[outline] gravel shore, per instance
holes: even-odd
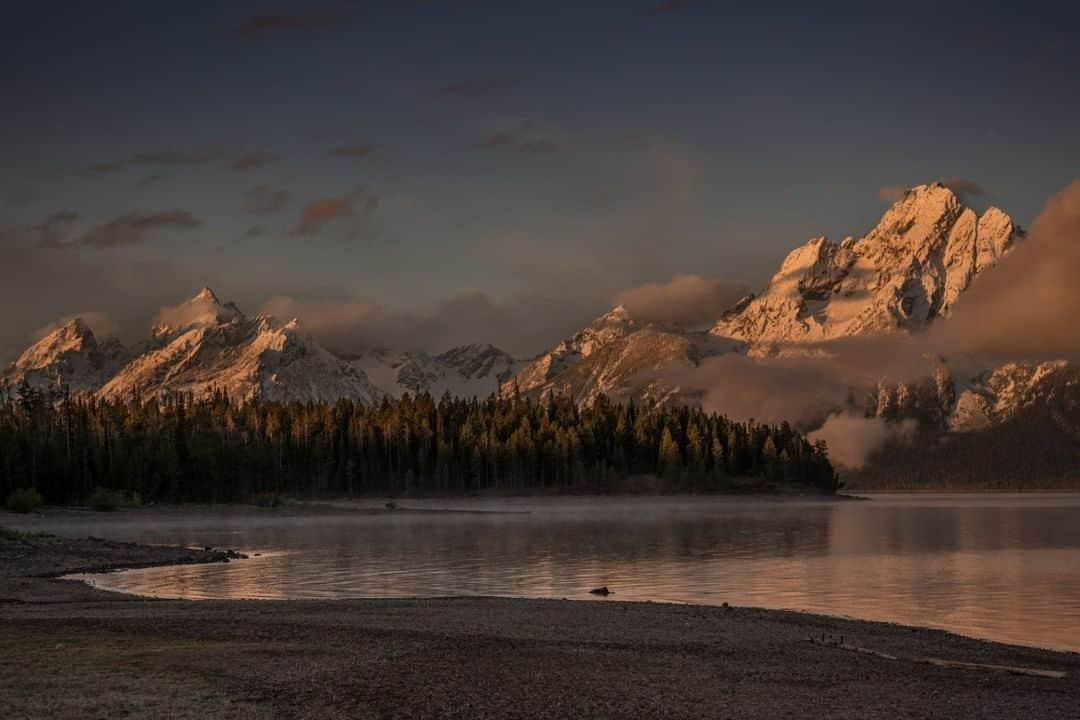
[[[163,548],[0,532],[0,705],[8,718],[160,717],[557,718],[1080,718],[1080,655],[988,643],[938,631],[788,612],[662,604],[485,598],[337,601],[159,601],[101,592],[76,582],[41,577],[106,568],[230,560],[236,556],[223,551]],[[986,665],[1052,673],[1046,677],[990,668]]]

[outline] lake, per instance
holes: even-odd
[[[43,518],[33,522],[34,529],[142,542],[231,547],[253,555],[250,559],[224,564],[143,569],[94,576],[91,581],[104,588],[168,598],[341,598],[482,595],[596,599],[588,590],[607,585],[615,599],[785,608],[935,627],[998,641],[1080,651],[1080,494],[967,495],[877,495],[866,501],[717,498],[578,498],[400,501],[409,508],[469,511],[380,513],[267,511],[142,512]]]

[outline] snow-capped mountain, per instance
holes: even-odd
[[[420,352],[374,351],[344,358],[325,349],[294,320],[285,322],[265,314],[249,318],[234,303],[223,303],[208,287],[189,300],[159,313],[148,339],[129,351],[113,338],[100,343],[82,320],[71,320],[32,345],[0,378],[14,389],[24,380],[39,388],[68,388],[71,392],[94,394],[107,399],[125,399],[133,396],[158,397],[182,391],[200,398],[221,390],[236,401],[258,398],[269,400],[332,401],[346,397],[370,404],[385,397],[427,391],[437,398],[446,393],[463,397],[488,397],[524,365],[493,345],[477,344],[456,347],[435,356]]]
[[[375,350],[348,358],[351,366],[365,373],[381,391],[392,397],[398,397],[407,392],[414,394],[425,391],[437,398],[447,393],[460,397],[488,397],[520,370],[523,364],[503,351],[489,344],[470,344],[453,348],[437,355],[414,351],[397,353],[389,350]]]
[[[296,321],[282,322],[264,314],[249,319],[232,303],[221,303],[211,290],[206,288],[185,303],[163,312],[153,329],[151,338],[138,355],[121,369],[98,390],[98,396],[109,399],[123,399],[138,393],[147,398],[181,391],[202,397],[222,390],[235,400],[262,399],[273,400],[332,401],[344,397],[372,403],[383,395],[364,374],[321,347]]]
[[[47,334],[27,349],[5,372],[1,379],[14,387],[25,381],[31,386],[39,389],[67,387],[71,393],[83,393],[95,391],[122,366],[127,357],[127,352],[117,340],[111,339],[98,343],[92,331],[81,319],[76,318],[68,321]]]
[[[978,274],[997,263],[1012,247],[1018,234],[1010,217],[995,207],[978,216],[973,209],[964,206],[953,192],[939,183],[914,187],[894,204],[871,231],[859,239],[847,238],[839,244],[821,236],[790,252],[762,295],[746,299],[717,322],[711,333],[748,342],[752,356],[772,354],[780,343],[816,341],[899,330],[918,331],[947,314]]]
[[[792,251],[761,295],[744,298],[704,333],[637,322],[621,305],[534,360],[502,388],[504,393],[514,388],[535,398],[551,393],[573,396],[586,404],[602,393],[619,400],[631,397],[649,402],[693,401],[688,392],[674,384],[672,370],[695,367],[708,357],[734,351],[752,356],[795,355],[821,351],[806,345],[849,336],[921,331],[940,318],[947,317],[976,277],[1003,258],[1022,235],[1005,212],[991,207],[980,216],[943,185],[937,183],[915,187],[886,211],[876,226],[859,239],[848,238],[839,244],[821,236]],[[954,378],[946,367],[928,361],[926,382],[866,389],[866,406],[854,409],[887,418],[917,417],[932,427],[964,432],[1002,421],[1045,393],[1048,379],[1067,370],[1063,364],[1007,365],[974,378]]]
[[[757,356],[777,353],[779,346],[899,330],[916,331],[947,314],[974,278],[1008,252],[1018,234],[1009,216],[993,207],[980,216],[962,204],[952,191],[938,183],[912,188],[884,214],[875,227],[863,237],[837,243],[820,236],[789,253],[763,294],[745,298],[718,320],[707,334],[639,323],[621,305],[533,361],[512,381],[521,391],[537,397],[547,393],[570,394],[586,402],[602,393],[615,397],[638,396],[651,401],[675,400],[681,391],[655,371],[679,367],[693,367],[711,355],[735,351]]]
[[[586,404],[602,394],[614,399],[636,398],[652,403],[661,403],[676,399],[680,389],[664,379],[666,371],[682,367],[696,367],[704,357],[737,349],[741,344],[701,332],[690,332],[635,320],[623,306],[618,306],[582,330],[536,358],[502,388],[503,393],[517,391],[527,396],[537,397],[549,394],[572,396]]]
[[[986,372],[977,378],[959,395],[948,418],[949,429],[959,432],[977,431],[1009,421],[1026,409],[1039,404],[1052,404],[1057,398],[1067,398],[1070,402],[1080,398],[1080,369],[1064,361],[1037,363],[1010,363]],[[1074,427],[1064,414],[1053,419],[1068,426],[1080,442],[1080,428]]]

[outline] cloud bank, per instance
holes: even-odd
[[[695,274],[680,274],[665,282],[651,282],[623,292],[616,297],[616,303],[624,305],[632,317],[647,322],[674,324],[691,327],[714,323],[724,311],[729,309],[748,292],[745,286],[725,283],[707,279]]]

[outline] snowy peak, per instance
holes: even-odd
[[[61,356],[71,353],[89,353],[97,348],[96,338],[88,326],[79,318],[74,318],[47,334],[23,353],[14,363],[15,367],[25,369],[39,369],[55,362]]]
[[[204,287],[199,293],[180,305],[163,308],[159,311],[151,333],[155,339],[165,339],[194,328],[215,326],[235,321],[241,321],[245,319],[244,315],[234,303],[221,303],[215,293],[209,287]]]
[[[790,252],[764,292],[719,320],[711,332],[750,343],[752,355],[771,354],[780,343],[819,341],[847,336],[923,329],[939,317],[947,316],[960,296],[979,273],[997,263],[1010,250],[1018,234],[1009,216],[993,207],[980,216],[963,205],[955,193],[938,183],[912,188],[886,212],[874,228],[858,240],[849,238],[838,244],[821,236]]]
[[[364,374],[325,350],[294,320],[283,323],[270,316],[262,315],[249,319],[232,303],[222,304],[208,287],[181,305],[163,309],[153,330],[153,339],[145,351],[112,377],[98,392],[104,398],[124,399],[132,396],[157,397],[180,392],[203,397],[222,390],[233,400],[326,401],[349,398],[367,402],[377,401],[383,395]]]
[[[551,350],[538,356],[513,378],[513,387],[525,394],[543,393],[552,380],[602,349],[632,334],[640,327],[623,305],[618,305],[607,313],[599,317],[575,335],[562,341]]]
[[[455,396],[484,398],[497,391],[501,383],[510,379],[522,364],[505,352],[491,344],[470,344],[453,348],[434,356],[424,352],[395,352],[385,349],[373,350],[350,359],[352,366],[364,372],[380,390],[391,396],[399,397],[406,392],[414,395],[424,391],[437,398],[448,392]]]
[[[216,304],[220,304],[218,298],[212,289],[208,287],[204,287],[188,302],[210,302]]]
[[[110,374],[118,369],[127,353],[117,340],[111,339],[99,344],[90,328],[79,318],[74,318],[57,327],[28,348],[4,373],[3,379],[11,385],[18,385],[25,381],[35,388],[67,388],[74,393],[91,392],[101,385]]]

